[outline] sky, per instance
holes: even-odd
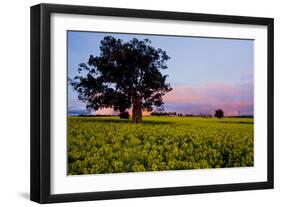
[[[203,37],[189,37],[148,35],[90,32],[68,31],[68,46],[67,50],[68,54],[68,77],[73,79],[77,74],[78,64],[87,62],[90,55],[96,56],[100,54],[99,48],[101,39],[108,35],[122,39],[125,43],[133,38],[143,39],[147,38],[151,40],[151,45],[156,48],[160,48],[166,51],[171,58],[167,63],[168,69],[161,71],[163,75],[168,75],[167,81],[173,89],[163,97],[164,103],[164,108],[166,112],[173,112],[196,115],[201,114],[214,114],[215,109],[222,108],[226,116],[245,115],[253,115],[253,74],[254,64],[253,55],[254,40],[236,39],[209,38]],[[84,103],[78,100],[76,92],[68,85],[68,115],[83,114],[87,114]],[[96,114],[115,114],[111,108],[90,112]]]

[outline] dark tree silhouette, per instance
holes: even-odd
[[[130,115],[129,117],[129,112],[127,111],[123,112],[122,111],[119,115],[120,118],[123,119],[129,119]]]
[[[159,110],[163,110],[163,101],[162,97],[168,92],[172,90],[169,83],[166,83],[167,75],[162,75],[160,69],[167,69],[166,61],[171,58],[161,49],[156,49],[151,46],[151,41],[147,39],[139,40],[135,38],[127,42],[123,42],[121,39],[117,39],[111,36],[105,36],[100,45],[100,55],[96,56],[90,55],[88,62],[79,64],[78,71],[80,75],[69,81],[74,90],[78,92],[78,99],[86,103],[88,110],[106,108],[111,108],[122,113],[132,107],[132,123],[138,123],[142,121],[142,110],[152,111],[154,105]]]
[[[215,112],[214,116],[218,118],[220,118],[224,117],[224,113],[222,109],[217,109]]]

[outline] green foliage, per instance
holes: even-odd
[[[253,140],[253,118],[226,118],[222,119],[193,117],[144,117],[143,123],[136,125],[132,125],[129,120],[121,120],[117,117],[68,117],[68,175],[104,173],[155,171],[192,169],[215,168],[238,167],[253,166],[254,161]]]

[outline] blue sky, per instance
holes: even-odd
[[[216,108],[222,108],[227,115],[249,114],[253,114],[253,54],[254,40],[248,40],[192,37],[148,35],[126,34],[68,31],[68,76],[72,78],[77,75],[78,63],[87,62],[90,55],[99,55],[99,45],[104,36],[109,35],[121,39],[125,42],[134,38],[143,39],[147,38],[151,40],[151,45],[156,48],[160,48],[166,51],[171,58],[167,64],[169,68],[161,72],[169,75],[167,80],[174,89],[164,96],[165,106],[165,111],[193,114],[206,113],[212,114]],[[68,114],[85,113],[85,105],[77,99],[77,95],[69,85],[68,94]],[[106,113],[110,113],[108,109]],[[98,113],[103,113],[103,110]]]

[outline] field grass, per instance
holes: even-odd
[[[172,170],[191,169],[236,167],[253,166],[254,161],[253,150],[253,118],[224,118],[220,119],[214,118],[188,117],[162,117],[148,116],[143,118],[143,123],[139,124],[133,124],[128,120],[123,120],[118,117],[68,117],[68,175],[87,174],[129,172]]]

